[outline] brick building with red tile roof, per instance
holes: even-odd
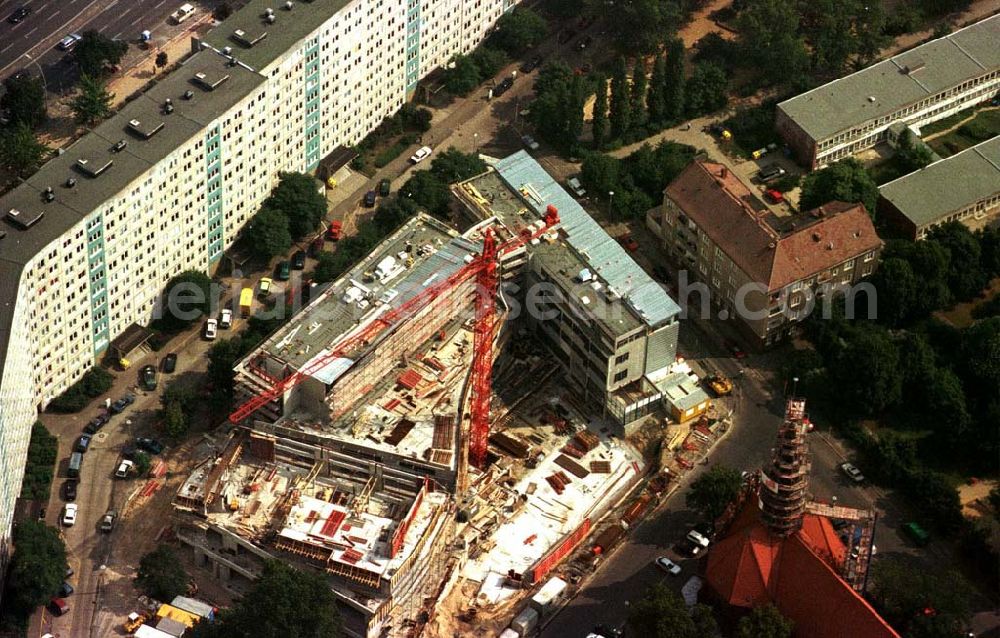
[[[810,211],[780,217],[724,165],[700,159],[690,165],[665,189],[663,205],[649,213],[648,223],[661,238],[663,247],[678,267],[687,270],[687,281],[698,280],[708,287],[713,308],[739,320],[736,324],[764,346],[786,337],[794,323],[804,318],[822,286],[850,286],[874,271],[882,245],[864,205],[835,201]],[[692,294],[688,304],[703,303]]]

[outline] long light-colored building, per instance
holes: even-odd
[[[0,200],[0,306],[0,502],[0,556],[6,556],[6,540],[21,479],[32,422],[49,401],[70,386],[106,352],[113,339],[134,324],[147,325],[158,306],[160,291],[169,278],[185,269],[212,270],[275,184],[279,171],[310,171],[336,146],[355,144],[404,103],[419,79],[457,54],[471,51],[501,14],[515,4],[512,0],[318,0],[282,3],[253,0],[192,45],[193,54],[177,69],[77,142]]]
[[[1000,14],[984,20],[782,102],[777,105],[776,127],[786,142],[795,152],[800,162],[812,168],[819,168],[888,140],[895,123],[917,128],[993,98],[1000,87]]]

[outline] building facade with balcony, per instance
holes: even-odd
[[[646,222],[661,239],[663,249],[681,272],[680,301],[692,312],[733,320],[747,336],[761,346],[773,345],[787,336],[794,325],[814,311],[820,312],[834,294],[853,293],[850,287],[874,271],[882,244],[863,205],[834,202],[791,217],[780,218],[724,165],[699,159],[687,167],[666,189],[662,206],[650,212]],[[860,307],[855,309],[863,314],[867,308]],[[852,295],[851,301],[865,300]]]

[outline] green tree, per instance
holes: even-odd
[[[603,146],[606,140],[608,124],[608,99],[607,92],[608,90],[606,77],[601,76],[598,78],[592,122],[592,133],[594,148],[600,150]]]
[[[159,320],[160,327],[168,331],[182,330],[212,313],[214,299],[212,298],[213,290],[212,281],[205,273],[195,270],[187,270],[170,279],[164,289],[162,296],[161,311],[162,315]]]
[[[715,63],[703,62],[696,66],[691,76],[685,84],[686,104],[686,112],[688,116],[696,116],[723,108],[727,102],[728,81],[725,71]]]
[[[904,635],[925,637],[962,635],[971,618],[970,601],[974,599],[974,591],[964,577],[954,571],[925,569],[900,557],[887,556],[872,564],[870,579],[870,592],[875,605],[884,617]],[[934,617],[925,616],[924,611],[929,608],[935,611]]]
[[[169,59],[168,55],[165,51],[161,51],[156,55],[155,60],[155,67],[161,68],[167,66]]]
[[[584,117],[584,104],[588,94],[583,76],[574,76],[569,87],[565,111],[566,145],[571,151],[576,148],[583,131]]]
[[[755,0],[746,4],[737,21],[740,47],[745,60],[752,64],[766,80],[775,83],[792,83],[802,76],[808,67],[809,60],[804,41],[800,35],[799,3],[793,0]]]
[[[647,99],[648,83],[644,61],[642,57],[637,57],[632,72],[631,101],[630,110],[633,120],[633,126],[643,126],[647,120],[647,107],[646,103]]]
[[[215,20],[220,22],[225,20],[232,15],[232,6],[227,2],[223,2],[216,6],[213,12],[213,17]]]
[[[915,140],[913,135],[908,128],[903,130],[897,143],[897,147],[896,156],[904,173],[909,173],[923,168],[933,161],[933,155],[931,150],[921,140]]]
[[[70,106],[78,123],[90,126],[110,116],[112,112],[111,103],[114,95],[108,92],[103,82],[96,77],[84,74],[80,79],[80,93],[72,99]]]
[[[614,17],[609,23],[619,52],[631,55],[647,55],[656,52],[664,38],[664,34],[673,34],[681,20],[680,11],[677,3],[658,0],[632,0],[632,1],[615,6]]]
[[[666,69],[663,98],[665,107],[664,116],[666,122],[678,121],[683,114],[685,103],[684,47],[683,43],[679,38],[674,38],[668,43],[665,61]]]
[[[614,73],[612,77],[609,119],[612,139],[622,140],[632,126],[631,102],[630,87],[624,58],[619,58],[615,65]]]
[[[947,277],[947,285],[954,298],[961,301],[971,300],[982,292],[988,282],[989,274],[982,268],[980,244],[976,236],[963,224],[955,220],[933,228],[928,235],[928,240],[937,243],[946,253],[948,262]]]
[[[666,80],[667,68],[665,55],[662,54],[657,56],[653,69],[649,84],[647,100],[647,106],[648,120],[655,126],[660,126],[666,119],[666,104],[665,100],[666,92]]]
[[[865,415],[878,415],[891,406],[895,406],[901,397],[902,385],[902,373],[899,366],[899,352],[889,335],[879,328],[861,325],[844,333],[840,346],[833,355],[830,375],[839,396],[845,404]],[[858,370],[864,370],[864,374],[858,374]]]
[[[491,43],[495,44],[512,56],[519,56],[529,49],[538,45],[545,39],[548,31],[547,23],[539,14],[528,8],[517,7],[502,15],[496,23],[496,30],[491,38]]]
[[[22,123],[33,129],[43,123],[48,118],[45,103],[45,86],[43,80],[28,73],[23,72],[14,74],[3,81],[4,93],[0,98],[0,110],[5,111],[9,121],[15,125]]]
[[[287,217],[282,211],[266,207],[262,207],[247,226],[246,239],[252,250],[263,258],[268,260],[279,255],[285,254],[290,248],[292,244],[292,238],[289,228],[289,221]]]
[[[41,422],[36,422],[32,427],[20,497],[25,499],[43,501],[48,500],[58,449],[58,439],[50,433]]]
[[[476,154],[463,152],[454,147],[450,147],[439,154],[431,161],[430,171],[445,183],[449,184],[465,180],[487,171],[487,164]]]
[[[488,46],[481,45],[470,54],[470,57],[477,67],[480,82],[496,75],[504,66],[508,60],[506,54],[501,50],[492,48]]]
[[[439,217],[446,217],[450,209],[451,194],[447,183],[430,171],[416,171],[407,181],[400,190],[400,195],[409,198],[432,214]]]
[[[922,292],[923,286],[906,260],[898,257],[889,257],[881,262],[871,281],[877,292],[878,313],[877,319],[888,327],[897,327],[902,325],[914,316],[917,305],[917,298]]]
[[[139,451],[133,457],[134,464],[137,477],[142,478],[147,476],[151,468],[151,458],[147,453]]]
[[[74,51],[74,55],[80,70],[81,74],[96,78],[105,74],[107,65],[118,65],[128,49],[128,43],[122,40],[112,40],[93,30],[82,33],[82,38],[77,44]]]
[[[13,542],[14,550],[7,577],[5,601],[18,616],[27,617],[37,607],[46,603],[59,588],[63,580],[67,567],[66,550],[58,531],[40,521],[24,520],[13,528]]]
[[[646,638],[702,638],[691,616],[683,599],[675,592],[667,588],[661,583],[657,583],[647,591],[643,598],[632,603],[629,610],[628,623],[634,634]]]
[[[792,621],[784,617],[775,606],[768,604],[754,607],[750,614],[740,619],[737,627],[736,638],[791,638],[793,626]]]
[[[51,149],[39,141],[28,125],[22,122],[10,129],[0,130],[0,166],[10,173],[26,178],[33,174],[41,165],[47,156],[51,153]]]
[[[189,428],[189,422],[183,406],[180,402],[176,401],[168,402],[163,411],[163,425],[165,430],[168,435],[175,439],[179,438],[186,434]]]
[[[870,214],[874,214],[878,193],[878,188],[871,176],[861,163],[856,158],[847,158],[809,174],[803,179],[800,206],[803,210],[810,210],[834,200],[863,203]]]
[[[279,561],[270,561],[266,565],[260,578],[256,580],[249,592],[230,608],[220,613],[214,623],[200,623],[194,627],[193,638],[284,638],[291,635],[306,638],[337,638],[341,637],[340,620],[336,600],[324,575],[314,571],[300,571]]]
[[[49,411],[59,413],[73,413],[78,412],[89,404],[92,399],[106,392],[112,387],[114,376],[102,368],[94,367],[84,373],[83,377],[71,386],[62,394],[54,399],[48,406]]]
[[[288,229],[293,240],[298,240],[314,232],[326,213],[326,200],[317,181],[310,175],[292,172],[279,173],[279,183],[262,206],[283,212],[288,221]]]
[[[96,366],[89,369],[81,378],[78,382],[82,392],[88,396],[93,398],[101,395],[109,391],[112,387],[114,380],[114,376],[106,370]]]
[[[157,600],[168,601],[186,592],[188,579],[187,575],[177,555],[169,546],[161,544],[154,550],[144,555],[140,561],[136,581],[146,594]]]
[[[731,502],[735,500],[742,486],[742,479],[740,473],[735,469],[722,465],[715,465],[696,479],[692,484],[686,498],[686,504],[698,510],[701,515],[713,522],[722,515]]]
[[[465,96],[478,86],[480,82],[479,70],[476,64],[469,56],[461,55],[456,55],[452,61],[452,66],[445,71],[445,76],[444,80],[447,90],[454,95]]]
[[[234,376],[233,369],[235,364],[246,351],[239,336],[214,342],[208,352],[207,379],[209,385],[212,389],[213,396],[219,405],[228,406],[232,402]]]
[[[581,179],[586,188],[596,197],[602,197],[610,191],[621,191],[621,161],[611,156],[599,153],[589,153],[584,158],[581,169]]]

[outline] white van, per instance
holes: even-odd
[[[195,12],[195,8],[192,4],[185,3],[177,10],[171,14],[171,18],[178,24],[180,24],[191,16]]]

